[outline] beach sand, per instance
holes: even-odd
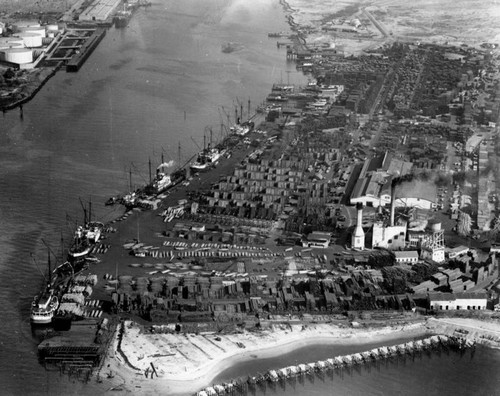
[[[125,391],[136,391],[140,390],[141,394],[152,394],[163,393],[181,395],[191,395],[209,385],[218,374],[237,363],[253,359],[261,359],[279,356],[309,345],[358,345],[372,343],[382,343],[403,337],[408,338],[420,337],[431,334],[424,321],[412,324],[372,329],[343,328],[330,324],[286,325],[273,325],[268,329],[257,332],[247,331],[238,334],[218,335],[218,341],[215,334],[186,335],[174,334],[159,334],[144,332],[142,327],[128,320],[124,324],[120,352],[118,348],[118,336],[114,340],[100,374],[103,376],[110,372],[115,376],[109,384]],[[151,363],[155,368],[158,375],[151,378]]]

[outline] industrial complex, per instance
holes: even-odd
[[[94,372],[101,374],[106,356],[111,350],[115,364],[132,372],[173,378],[197,367],[198,356],[244,349],[261,331],[295,325],[330,324],[338,330],[413,325],[430,319],[457,316],[482,320],[498,320],[500,287],[498,256],[500,241],[500,137],[497,124],[500,116],[500,54],[497,43],[483,43],[474,47],[396,40],[372,13],[365,10],[315,26],[300,27],[291,19],[291,33],[268,33],[285,41],[276,44],[310,79],[306,87],[275,83],[263,104],[255,109],[237,107],[221,141],[203,148],[194,161],[170,176],[159,169],[146,186],[110,199],[109,204],[124,204],[124,214],[106,225],[88,222],[75,232],[75,245],[59,276],[65,279],[53,287],[60,303],[54,313],[54,334],[39,346],[40,360],[88,380]],[[0,41],[0,58],[15,79],[17,72],[44,64],[76,71],[106,34],[106,26],[123,5],[120,0],[79,1],[65,15],[72,23],[39,24],[32,22],[14,22]],[[372,35],[378,31],[379,43],[353,58],[331,40],[332,35],[354,35],[357,41]],[[500,337],[489,331],[485,337],[451,333],[450,338],[434,339],[435,345],[462,347],[478,342],[500,346]],[[138,343],[154,336],[164,340],[158,350],[137,352]],[[308,44],[308,34],[325,33],[325,43]],[[424,350],[424,344],[411,344],[407,350]],[[139,235],[139,222],[149,227]]]

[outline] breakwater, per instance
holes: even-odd
[[[464,338],[441,335],[435,335],[427,338],[387,347],[383,346],[359,353],[338,356],[324,360],[279,368],[270,370],[265,373],[254,376],[250,376],[246,379],[238,379],[207,387],[197,392],[195,396],[234,395],[245,395],[249,392],[253,392],[257,386],[263,388],[268,386],[272,387],[276,384],[288,380],[302,379],[306,376],[312,377],[320,376],[329,371],[349,369],[364,365],[368,366],[383,360],[397,359],[424,353],[430,354],[435,351],[454,351],[462,354],[469,348],[474,355],[475,343]]]

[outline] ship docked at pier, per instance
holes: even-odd
[[[209,145],[206,149],[202,150],[198,155],[196,160],[190,165],[190,169],[194,172],[201,172],[206,171],[215,166],[223,154],[219,149],[213,148]]]
[[[51,323],[54,315],[59,306],[59,300],[50,284],[41,294],[34,299],[32,303],[30,319],[32,324],[47,324]]]
[[[73,242],[68,252],[68,261],[73,262],[78,261],[84,259],[90,252],[92,248],[100,239],[102,231],[104,224],[100,222],[95,221],[91,221],[82,226],[78,226],[74,234]]]
[[[35,296],[31,306],[30,320],[33,325],[42,324],[50,324],[54,315],[59,306],[59,300],[54,289],[55,281],[52,277],[53,273],[52,273],[50,257],[50,251],[48,257],[48,273],[45,279],[46,285],[39,295]]]

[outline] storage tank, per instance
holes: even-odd
[[[441,222],[435,221],[430,221],[429,224],[432,231],[433,232],[437,232],[441,230]]]
[[[46,36],[46,32],[45,27],[22,27],[16,32],[21,33],[34,33],[42,37],[44,37]]]
[[[46,26],[46,31],[49,32],[56,32],[60,29],[59,28],[57,24],[50,24]]]
[[[1,59],[7,62],[18,64],[25,64],[33,62],[33,50],[26,48],[8,48],[0,51]]]
[[[19,33],[15,34],[15,37],[20,37],[23,41],[25,46],[30,48],[37,47],[41,47],[42,45],[42,37],[39,35],[35,33],[27,32],[23,32],[25,33]]]
[[[23,48],[24,46],[24,42],[22,38],[14,37],[0,37],[0,48],[4,49],[5,48]]]
[[[14,24],[12,26],[13,31],[15,32],[19,32],[23,31],[20,29],[32,27],[33,28],[39,28],[41,24],[36,21],[31,21],[25,20],[27,21],[18,21]]]

